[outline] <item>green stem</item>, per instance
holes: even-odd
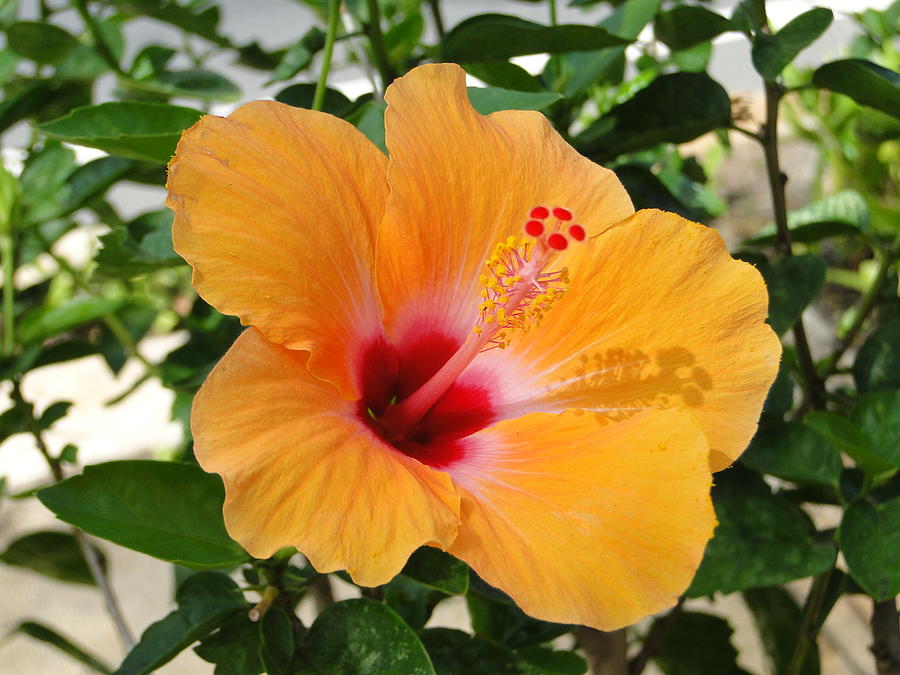
[[[557,12],[556,0],[549,0],[549,13],[550,25],[554,26],[558,25]]]
[[[5,358],[12,355],[15,349],[14,334],[14,280],[15,262],[13,232],[5,232],[0,240],[0,263],[3,269],[3,298],[2,305],[3,323],[2,353]]]
[[[74,7],[84,22],[93,40],[95,49],[108,65],[120,76],[127,77],[127,75],[121,67],[104,37],[99,25],[87,9],[87,0],[74,0]]]
[[[375,63],[380,75],[382,82],[382,89],[386,88],[395,78],[395,74],[390,64],[389,58],[384,43],[380,23],[380,11],[378,0],[368,0],[369,20],[367,27],[367,32]]]
[[[803,668],[810,646],[815,643],[823,617],[819,617],[824,600],[832,570],[829,570],[815,577],[804,607],[804,611],[798,635],[798,639],[784,675],[799,675],[803,672]]]
[[[328,10],[326,39],[323,52],[323,61],[321,67],[320,74],[315,91],[312,106],[312,110],[321,111],[323,106],[327,87],[327,82],[333,55],[333,50],[337,34],[339,23],[341,0],[330,0]]]
[[[438,35],[442,41],[446,33],[440,7],[440,0],[428,0],[428,2]]]

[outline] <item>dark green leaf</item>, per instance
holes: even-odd
[[[763,407],[763,414],[776,418],[781,418],[793,407],[794,383],[789,370],[786,359],[783,358],[779,366],[779,370],[775,380],[768,394]]]
[[[102,246],[95,256],[99,272],[105,276],[125,278],[131,278],[165,268],[185,264],[173,249],[171,234],[172,216],[171,211],[156,211],[144,214],[130,223],[125,228],[119,227],[115,228],[109,233],[100,237]]]
[[[748,589],[743,592],[744,599],[753,617],[770,665],[769,672],[776,673],[785,673],[799,638],[802,621],[802,611],[790,593],[779,587],[769,588]],[[812,649],[807,654],[806,662],[797,675],[819,675],[819,657],[817,649]]]
[[[893,464],[871,451],[869,441],[857,424],[839,414],[827,411],[814,411],[805,415],[804,424],[811,428],[837,448],[845,452],[853,458],[860,467],[868,473],[874,475],[893,469]]]
[[[263,615],[259,623],[260,637],[260,658],[265,670],[268,675],[288,675],[294,653],[294,636],[291,620],[287,612],[277,605],[273,605]]]
[[[586,661],[577,654],[570,651],[555,650],[551,648],[538,646],[521,649],[516,652],[520,659],[520,665],[525,675],[584,675],[588,669]]]
[[[601,27],[618,36],[630,42],[636,40],[643,29],[655,16],[661,4],[660,0],[627,0],[620,3],[612,13],[599,23]]]
[[[862,59],[844,59],[831,62],[819,67],[813,74],[813,84],[821,88],[828,89],[848,96],[860,104],[872,107],[900,118],[900,74]]]
[[[402,575],[398,575],[383,587],[383,600],[392,609],[411,627],[415,629],[420,629],[426,624],[438,602],[447,597],[446,594],[428,587]]]
[[[733,468],[717,475],[717,482],[713,490],[714,505],[719,523],[695,578],[686,594],[691,598],[720,592],[726,594],[739,590],[768,586],[818,574],[833,565],[836,551],[831,543],[819,541],[809,517],[798,507],[779,495],[775,495],[762,479],[745,469]]]
[[[21,537],[10,544],[6,551],[0,554],[0,560],[7,564],[27,568],[49,577],[71,583],[94,585],[94,580],[75,539],[71,534],[54,531],[40,531]],[[103,554],[98,550],[101,560],[105,560]]]
[[[218,25],[220,16],[219,7],[214,4],[206,7],[202,2],[198,8],[197,3],[190,3],[183,5],[175,1],[157,0],[114,0],[114,4],[118,10],[126,14],[134,16],[144,15],[172,25],[181,30],[195,34],[223,47],[229,46],[229,41],[218,33]]]
[[[29,223],[40,223],[50,219],[62,211],[62,205],[66,197],[66,182],[76,169],[75,152],[52,139],[46,142],[41,150],[31,154],[26,162],[20,178],[23,205],[25,209],[24,219]]]
[[[362,673],[394,673],[408,675],[434,675],[434,670],[423,645],[416,634],[386,605],[367,599],[353,599],[331,605],[320,614],[309,630],[301,652],[315,672],[326,672],[330,675],[358,675]]]
[[[893,468],[900,469],[900,389],[865,394],[858,402],[851,416],[852,423],[860,429],[870,452]]]
[[[421,637],[436,672],[442,675],[521,675],[523,671],[515,654],[507,648],[461,631],[447,628],[432,628],[420,632]]]
[[[64,417],[73,403],[66,401],[59,401],[52,404],[46,408],[37,421],[37,427],[42,431],[47,429],[52,426],[55,422]]]
[[[659,77],[629,100],[615,107],[591,125],[575,139],[578,150],[598,161],[610,159],[625,153],[652,147],[662,142],[683,143],[715,129],[729,126],[731,119],[731,104],[727,92],[716,82],[703,73],[677,73]]]
[[[571,631],[572,625],[554,623],[537,620],[527,615],[520,609],[504,594],[489,586],[473,575],[472,587],[466,597],[474,631],[479,636],[515,649],[542,644]]]
[[[542,110],[562,99],[562,95],[554,92],[528,92],[503,89],[496,87],[469,87],[467,91],[471,103],[478,112],[484,115],[503,110]]]
[[[94,321],[105,315],[113,312],[123,305],[123,301],[119,299],[97,298],[75,298],[58,307],[46,308],[40,308],[30,313],[24,317],[19,326],[19,337],[22,342],[38,342],[54,336],[80,325]]]
[[[813,243],[829,237],[857,234],[867,229],[869,221],[869,207],[863,196],[855,190],[843,190],[788,213],[788,224],[793,242],[806,243]],[[765,246],[773,244],[776,239],[776,228],[773,222],[762,228],[746,241],[750,243]]]
[[[309,109],[312,107],[316,86],[308,83],[303,83],[290,86],[275,94],[275,100],[292,106]],[[342,118],[353,108],[354,103],[339,91],[330,88],[326,88],[322,111]]]
[[[888,600],[900,593],[900,497],[896,497],[877,506],[863,500],[857,501],[846,510],[839,529],[839,541],[851,576],[865,591],[878,601]]]
[[[507,61],[486,61],[463,64],[463,68],[471,75],[481,80],[486,84],[490,86],[519,91],[536,92],[541,91],[541,85],[539,81],[522,67]]]
[[[689,48],[673,51],[670,56],[672,63],[675,64],[680,71],[685,72],[699,73],[707,70],[712,54],[712,42],[702,42]]]
[[[747,675],[737,664],[737,651],[731,643],[731,636],[733,631],[726,620],[714,615],[696,612],[680,612],[669,625],[653,658],[655,663],[665,675]]]
[[[12,24],[6,28],[7,45],[20,55],[41,64],[49,64],[61,62],[79,43],[76,38],[63,29],[50,23],[25,21]]]
[[[216,664],[215,675],[258,675],[264,671],[260,658],[260,632],[258,624],[250,621],[246,613],[242,612],[227,620],[218,631],[202,639],[194,650],[196,654],[208,662]]]
[[[204,113],[191,109],[164,104],[126,101],[128,102],[113,102],[79,108],[65,116],[39,126],[41,131],[66,142],[98,148],[114,155],[153,162],[167,163],[174,153],[175,147],[182,132],[197,121]]]
[[[678,5],[672,9],[661,13],[657,16],[654,26],[656,38],[674,50],[680,50],[692,47],[698,43],[707,42],[721,33],[735,29],[730,20],[702,6]]]
[[[177,609],[148,627],[117,670],[114,675],[142,675],[153,672],[194,642],[206,636],[230,618],[248,606],[235,583],[224,574],[213,572],[201,572],[190,576],[179,586],[176,595]]]
[[[445,36],[440,48],[442,60],[460,63],[471,62],[504,60],[514,56],[542,53],[556,53],[594,50],[624,44],[630,41],[617,37],[603,28],[580,25],[545,26],[512,16],[497,14],[482,14],[467,19],[456,26]]]
[[[779,422],[762,425],[753,440],[748,450],[741,458],[742,463],[755,470],[790,481],[802,484],[809,483],[837,488],[839,484],[842,467],[840,453],[810,428],[798,422],[783,423]]]
[[[859,350],[853,365],[853,375],[860,393],[885,389],[896,389],[900,388],[900,340],[900,319],[894,318],[884,322],[869,336]]]
[[[384,114],[386,107],[384,102],[369,101],[362,106],[347,117],[347,121],[355,125],[369,140],[387,155],[387,149],[385,139]]]
[[[16,79],[4,88],[4,96],[0,104],[0,132],[23,119],[32,119],[42,121],[55,118],[66,113],[74,107],[90,104],[90,89],[84,86],[84,82],[72,81],[62,81],[55,79]]]
[[[469,570],[466,564],[450,555],[435,548],[425,546],[414,552],[403,569],[402,574],[426,586],[450,595],[465,594],[468,588],[469,576]]]
[[[784,68],[804,49],[817,39],[830,25],[834,16],[830,9],[816,7],[801,14],[790,21],[773,36],[759,31],[754,37],[752,51],[752,62],[757,71],[768,81],[774,81]]]
[[[272,73],[266,85],[291,79],[299,72],[310,65],[315,54],[325,45],[325,35],[318,27],[313,26],[293,45],[286,50],[279,63]]]
[[[171,96],[190,98],[206,101],[218,101],[229,102],[238,100],[240,96],[240,89],[232,82],[220,74],[212,71],[201,69],[191,69],[187,70],[162,73],[150,79],[132,82],[131,85],[149,91]]]
[[[58,217],[68,215],[85,204],[89,200],[103,193],[116,182],[125,176],[135,166],[133,161],[117,157],[102,157],[87,163],[79,167],[71,174],[65,187],[64,197],[59,210],[53,217]]]
[[[784,334],[794,323],[808,304],[816,297],[824,284],[825,276],[825,264],[821,257],[811,254],[785,257],[769,267],[764,267],[761,271],[766,281],[769,294],[769,313],[768,322],[779,336]]]
[[[220,477],[203,472],[198,466],[177,463],[139,460],[127,460],[87,466],[84,473],[39,491],[38,498],[61,519],[95,535],[144,553],[191,568],[227,567],[247,560],[247,555],[226,533],[222,519],[223,487]]]
[[[12,631],[27,635],[32,638],[46,643],[55,647],[92,670],[107,675],[112,672],[108,666],[70,641],[70,640],[48,626],[32,621],[23,621]]]
[[[135,57],[129,74],[135,79],[140,80],[150,78],[165,71],[166,66],[169,62],[177,53],[174,49],[160,45],[149,45],[141,50]]]

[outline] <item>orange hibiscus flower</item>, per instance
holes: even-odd
[[[537,618],[614,629],[672,605],[691,580],[716,522],[709,495],[711,472],[731,464],[751,438],[781,350],[765,321],[768,295],[756,269],[731,259],[717,233],[667,212],[634,210],[616,175],[576,154],[537,112],[505,111],[482,117],[469,104],[462,70],[450,64],[416,68],[387,88],[387,158],[350,124],[329,115],[264,101],[247,104],[226,119],[207,115],[182,136],[167,184],[177,250],[194,268],[194,286],[210,304],[250,326],[217,365],[195,399],[192,421],[197,459],[206,470],[222,475],[226,487],[225,520],[229,533],[254,556],[262,557],[293,544],[322,572],[344,569],[362,586],[382,585],[398,573],[413,550],[426,544],[450,551]]]

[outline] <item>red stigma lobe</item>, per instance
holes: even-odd
[[[532,209],[530,213],[530,217],[536,219],[546,219],[549,215],[549,210],[545,207],[541,206],[537,206]]]
[[[558,219],[563,221],[567,221],[572,219],[572,213],[567,209],[559,207],[553,208],[553,215]]]
[[[557,233],[551,235],[547,240],[547,245],[551,248],[555,250],[565,250],[568,245],[568,240],[562,235]]]
[[[536,220],[529,220],[525,225],[525,230],[527,234],[534,237],[538,237],[543,234],[544,230],[544,225],[540,221]]]
[[[570,236],[577,241],[584,241],[586,234],[584,229],[581,225],[575,224],[569,227],[569,232]]]

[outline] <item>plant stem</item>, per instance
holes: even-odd
[[[326,37],[320,74],[315,91],[312,106],[312,110],[321,111],[323,106],[327,85],[328,75],[330,70],[333,54],[333,50],[338,30],[339,24],[341,0],[329,0]]]
[[[896,598],[892,598],[884,601],[873,601],[873,612],[871,622],[874,641],[871,650],[875,658],[878,675],[898,675],[900,671],[900,616],[897,609]]]
[[[2,356],[7,357],[12,355],[15,349],[14,332],[14,282],[15,260],[13,236],[12,232],[5,232],[0,240],[0,261],[3,271],[3,288],[2,309],[3,321]]]
[[[681,596],[674,607],[665,614],[655,619],[644,640],[641,650],[629,663],[629,675],[640,675],[654,655],[673,620],[681,613],[685,597]]]
[[[439,38],[442,40],[446,34],[442,16],[440,6],[440,0],[428,0],[428,2]]]
[[[554,26],[558,25],[557,11],[556,0],[549,0],[549,13],[550,25]]]
[[[111,49],[107,43],[95,18],[90,13],[87,8],[87,0],[75,0],[73,4],[76,10],[84,22],[90,34],[97,52],[110,67],[114,72],[123,77],[128,77],[119,64]]]
[[[876,249],[875,253],[878,265],[876,275],[868,289],[864,293],[858,306],[857,312],[851,325],[844,336],[839,342],[835,350],[820,366],[820,371],[822,378],[826,378],[834,372],[841,358],[857,337],[869,315],[876,305],[883,286],[887,279],[889,271],[894,260],[894,256],[886,251]]]
[[[627,653],[626,628],[610,632],[605,632],[583,626],[579,626],[573,630],[578,647],[584,651],[589,665],[589,672],[599,675],[628,675],[629,671]]]
[[[820,616],[822,605],[827,591],[832,570],[830,569],[814,578],[812,586],[805,602],[803,614],[796,644],[784,675],[801,675],[806,660],[809,647],[816,642],[819,629],[825,618]]]
[[[378,0],[368,0],[369,20],[367,27],[366,27],[374,59],[382,81],[382,89],[386,88],[394,79],[395,74],[390,64],[389,58],[384,43],[380,23],[380,11]]]
[[[94,580],[103,595],[106,608],[118,631],[123,645],[128,652],[135,644],[134,638],[127,625],[117,599],[95,549],[90,545],[84,532],[74,526],[71,531],[76,541]],[[25,419],[28,430],[34,439],[37,448],[47,463],[55,482],[62,481],[65,477],[61,462],[52,455],[34,418],[33,409],[25,400],[22,394],[19,381],[14,379],[11,397],[16,404],[31,410]]]

